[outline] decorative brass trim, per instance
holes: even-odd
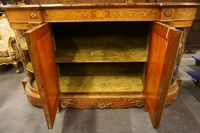
[[[143,107],[144,105],[144,100],[128,100],[128,104],[129,103],[133,104],[138,107]]]
[[[112,103],[102,101],[98,101],[100,102],[96,102],[89,105],[94,108],[98,108],[102,109],[109,108],[114,104]]]
[[[33,20],[34,19],[37,17],[36,13],[31,13],[30,16]]]
[[[63,108],[72,107],[70,106],[75,106],[77,102],[75,100],[69,101],[68,101],[64,100],[66,101],[61,101],[60,104],[61,107]]]
[[[169,10],[167,10],[166,12],[165,10],[165,15],[166,17],[170,17],[172,14],[173,13]]]

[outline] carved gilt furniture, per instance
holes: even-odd
[[[30,57],[30,62],[26,64],[26,68],[30,72],[29,77],[23,83],[28,98],[31,104],[37,106],[42,106],[47,123],[48,128],[53,128],[56,113],[59,109],[68,107],[84,109],[95,108],[105,109],[108,108],[119,108],[142,107],[149,113],[154,128],[158,128],[165,105],[173,103],[177,96],[181,80],[177,76],[178,69],[184,48],[185,40],[187,34],[185,28],[191,26],[195,16],[199,3],[177,2],[152,2],[134,3],[128,0],[124,3],[116,0],[98,3],[95,1],[78,3],[71,1],[64,1],[67,3],[54,4],[54,0],[49,1],[43,0],[40,1],[34,0],[40,4],[30,5],[6,6],[1,7],[5,10],[12,28],[20,30],[26,30],[25,34]]]
[[[10,26],[5,14],[1,15],[3,16],[0,16],[0,47],[0,65],[5,65],[12,64],[16,70],[16,73],[18,73],[20,72],[17,66],[18,66],[18,62],[20,59],[19,51],[18,48],[17,43],[15,38],[15,34],[13,30]]]

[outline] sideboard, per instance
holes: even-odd
[[[192,25],[198,7],[200,3],[188,2],[134,2],[131,0],[127,0],[122,3],[104,2],[100,3],[90,2],[68,2],[56,4],[52,3],[47,4],[44,0],[37,4],[21,5],[9,5],[0,7],[5,11],[12,28],[16,30],[17,34],[21,33],[22,37],[17,40],[22,44],[23,34],[26,38],[25,42],[28,47],[28,52],[21,52],[24,57],[25,66],[28,72],[28,77],[23,83],[27,96],[31,104],[35,106],[42,106],[47,124],[49,129],[53,128],[54,121],[57,113],[60,109],[68,107],[81,109],[98,108],[102,109],[113,108],[119,109],[123,108],[142,107],[148,112],[154,128],[158,128],[161,120],[165,105],[172,104],[176,99],[181,80],[177,76],[178,69],[183,51],[186,35],[186,29]]]

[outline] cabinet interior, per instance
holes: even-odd
[[[143,82],[145,73],[145,69],[148,55],[149,28],[152,22],[80,22],[74,23],[53,23],[51,24],[55,46],[55,57],[59,75],[60,91],[63,93],[86,93],[123,92],[143,92]]]

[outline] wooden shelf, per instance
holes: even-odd
[[[63,93],[93,93],[98,92],[102,93],[107,92],[143,92],[143,84],[142,79],[140,75],[136,75],[138,76],[72,76],[60,77],[59,79],[60,87],[60,91]]]
[[[125,50],[119,49],[82,49],[74,50],[76,49],[60,50],[61,49],[55,51],[56,61],[57,63],[74,62],[79,62],[77,63],[83,62],[87,63],[88,62],[146,62],[147,60],[147,58],[148,52],[146,48],[136,48],[134,49],[123,49]]]
[[[59,77],[59,79],[60,89],[61,93],[100,93],[111,92],[115,93],[119,92],[128,93],[142,93],[143,91],[143,87],[142,76],[140,75],[137,75],[133,76],[65,76]],[[37,88],[36,82],[35,80],[32,84],[33,87]]]

